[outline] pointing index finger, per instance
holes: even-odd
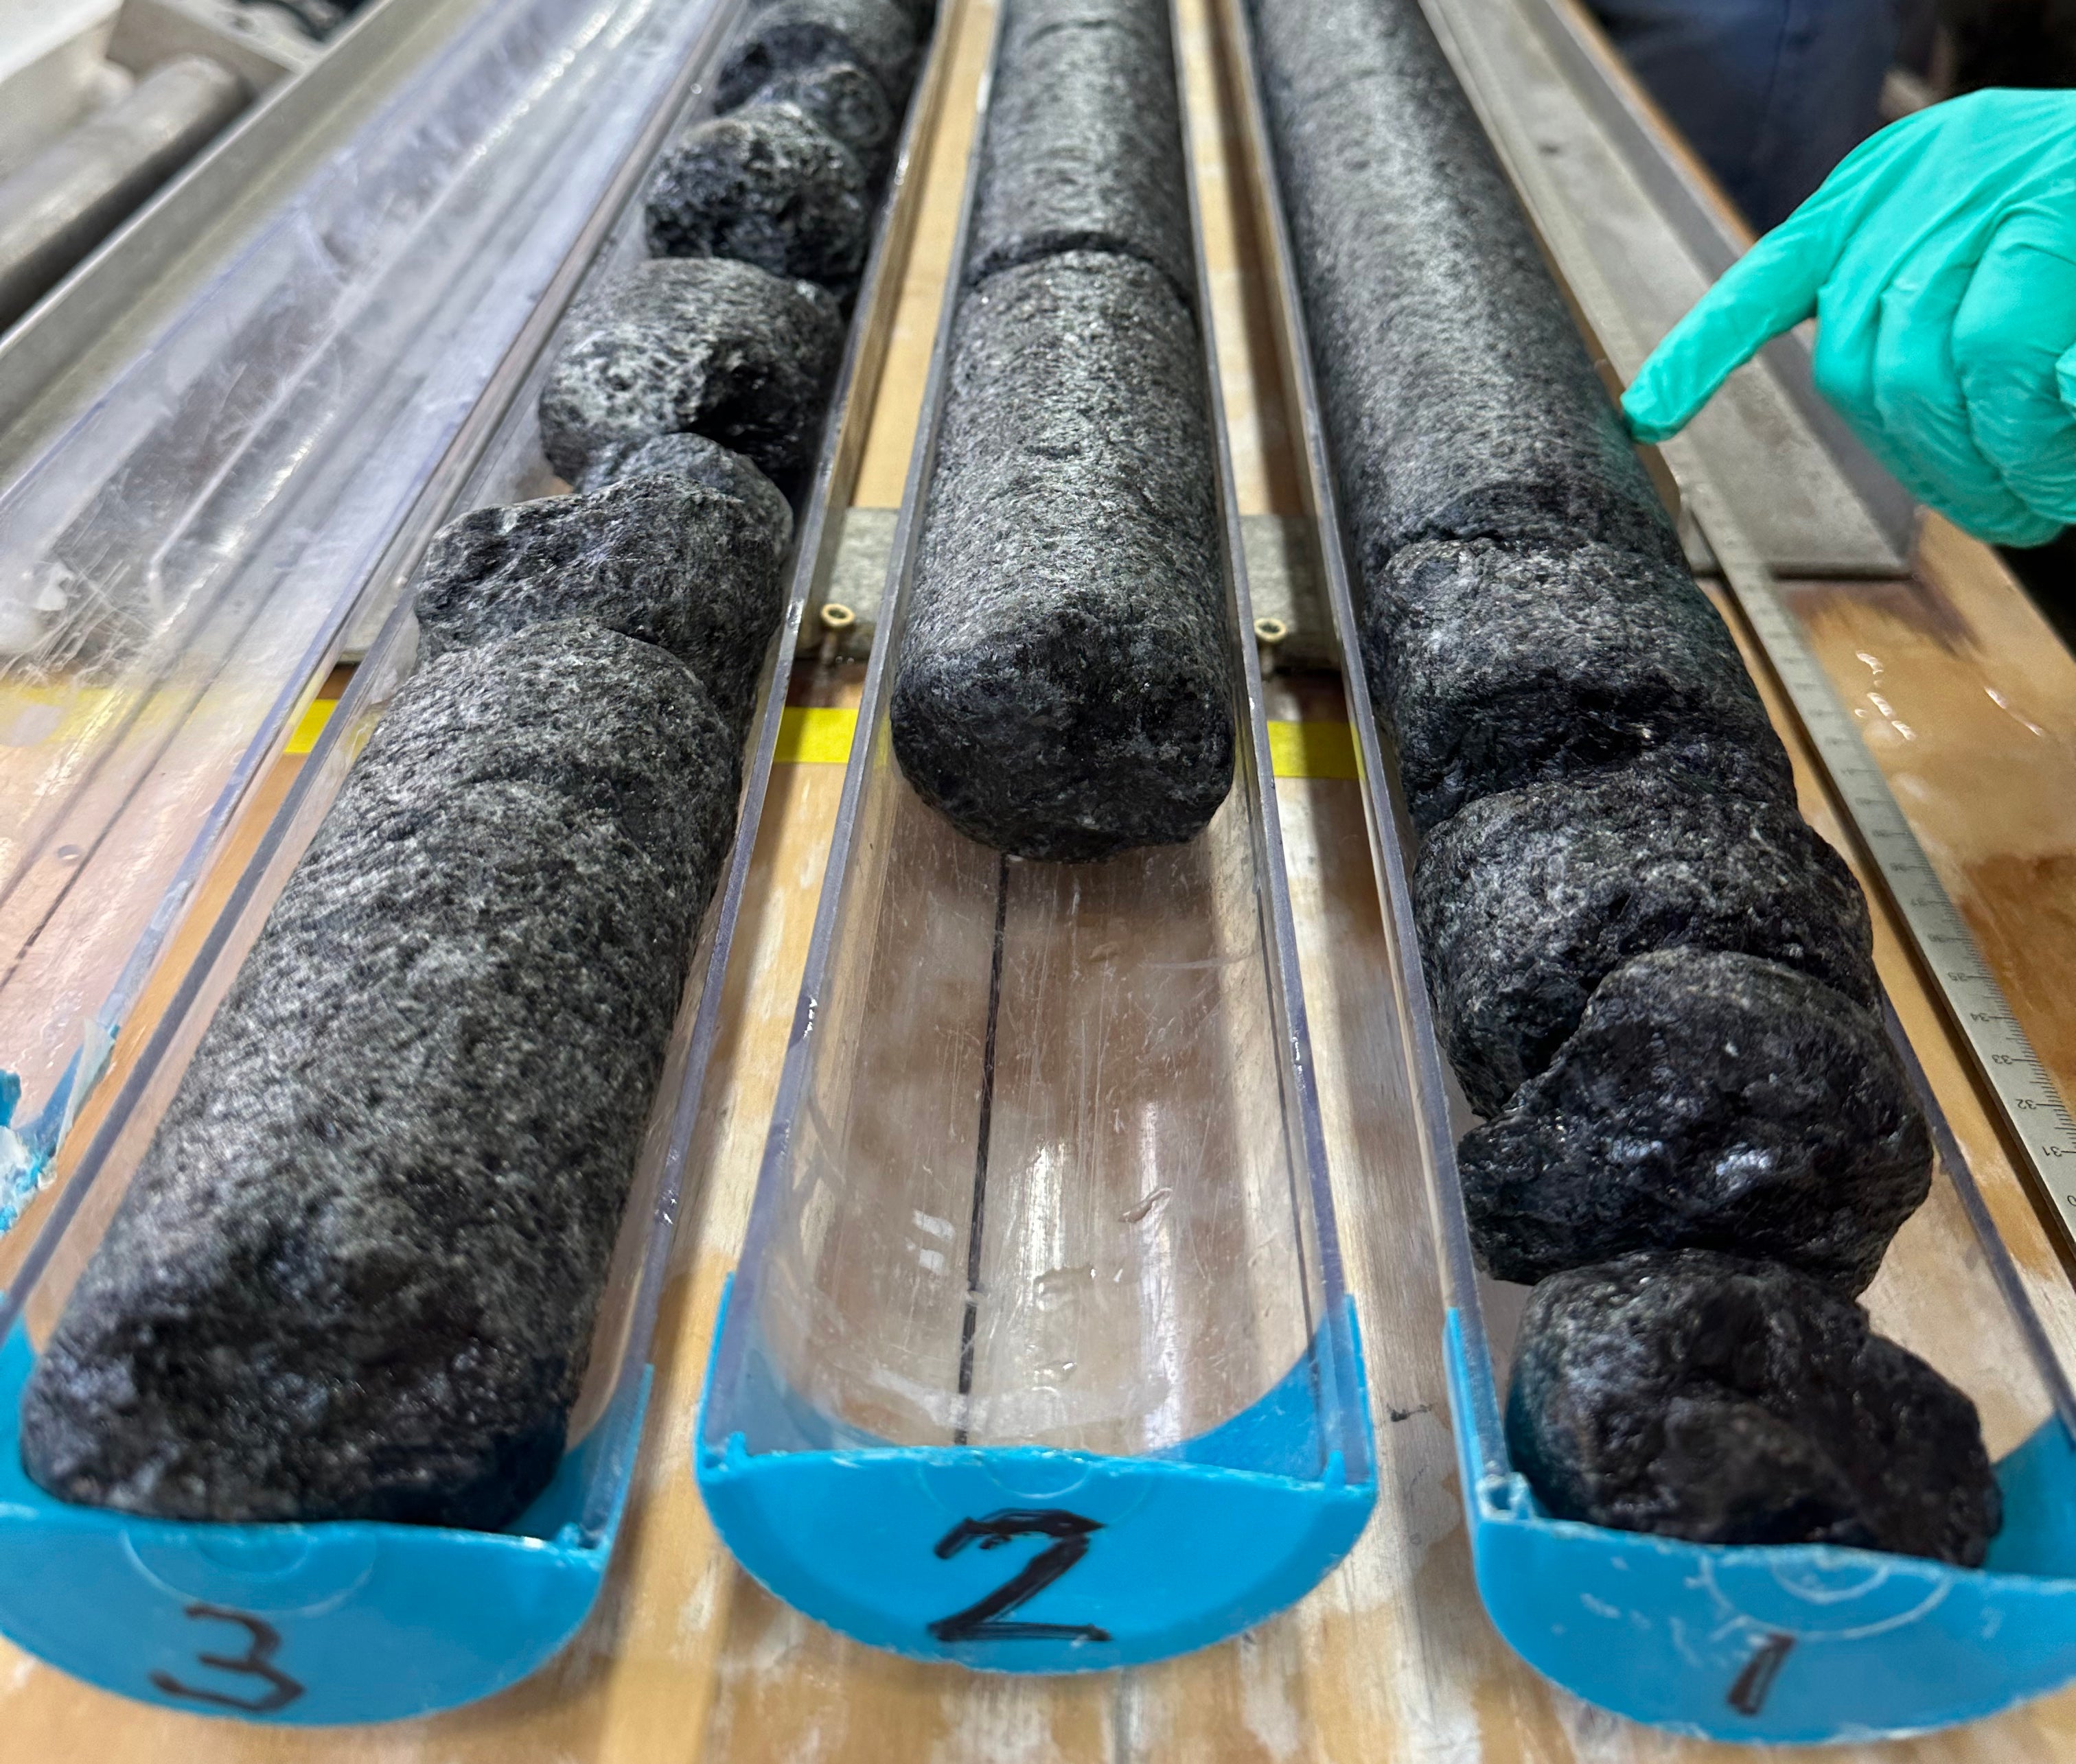
[[[1646,443],[1667,440],[1687,425],[1729,376],[1771,339],[1815,314],[1819,292],[1837,264],[1841,248],[1829,207],[1819,197],[1753,246],[1685,315],[1649,357],[1622,399],[1623,410],[1634,438]]]

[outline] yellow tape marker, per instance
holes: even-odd
[[[1267,725],[1273,769],[1277,778],[1354,780],[1359,775],[1351,725],[1344,721],[1269,721]]]
[[[849,758],[857,721],[856,708],[788,706],[783,710],[774,762],[844,765]]]
[[[283,752],[288,756],[303,756],[312,753],[338,702],[336,699],[318,699],[309,705],[289,737]]]

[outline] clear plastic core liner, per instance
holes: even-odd
[[[786,608],[762,673],[728,870],[705,918],[642,1142],[560,1469],[529,1510],[501,1534],[356,1521],[193,1525],[56,1502],[17,1472],[0,1488],[0,1629],[28,1652],[86,1681],[150,1702],[281,1724],[325,1725],[397,1719],[459,1705],[517,1681],[567,1643],[596,1600],[631,1484],[650,1384],[649,1359],[724,989],[803,609],[833,568],[839,511],[849,503],[920,205],[915,164],[944,80],[940,31],[908,105],[900,155],[887,180],[812,482],[797,516]],[[468,419],[373,560],[364,604],[391,607],[312,753],[279,800],[259,799],[240,832],[258,824],[257,846],[239,851],[227,898],[209,897],[198,948],[172,978],[171,1003],[154,1015],[104,1119],[21,1233],[0,1244],[0,1461],[15,1463],[11,1423],[35,1355],[122,1197],[199,1038],[345,776],[417,658],[413,607],[395,600],[434,527],[458,513],[563,491],[542,454],[536,407],[567,300],[644,255],[642,192],[650,160],[671,128],[709,110],[712,65],[745,0],[687,10],[684,38],[554,270],[472,399]],[[276,1677],[259,1696],[221,1648],[224,1624],[263,1623]]]
[[[760,1184],[708,1397],[704,1449],[761,1452],[1034,1446],[1135,1459],[1177,1453],[1309,1368],[1306,1476],[1323,1476],[1337,1453],[1351,1483],[1368,1476],[1368,1427],[1339,1326],[1345,1305],[1282,857],[1257,658],[1250,642],[1231,645],[1238,759],[1231,794],[1195,840],[1078,865],[1009,860],[961,835],[914,794],[894,759],[886,704],[898,661],[945,392],[957,277],[947,293],[851,762]],[[1206,348],[1232,632],[1250,631],[1214,349]],[[987,111],[984,89],[965,202],[969,218]],[[965,219],[951,260],[964,262]]]
[[[1371,1017],[1371,1066],[1389,1090],[1368,1157],[1397,1181],[1422,1170],[1440,1270],[1452,1426],[1473,1566],[1487,1612],[1507,1642],[1544,1675],[1599,1707],[1690,1737],[1776,1744],[1862,1742],[1970,1721],[2076,1679],[2076,1298],[2013,1175],[1987,1166],[1978,1184],[1892,1008],[1885,1023],[1929,1115],[1939,1163],[1927,1202],[1900,1231],[1863,1301],[1875,1329],[1927,1361],[1974,1401],[2004,1499],[2004,1523],[1980,1570],[1898,1554],[1824,1546],[1717,1546],[1552,1518],[1510,1460],[1502,1418],[1507,1378],[1527,1289],[1487,1278],[1476,1264],[1455,1157],[1457,1139],[1475,1120],[1439,1053],[1418,948],[1409,877],[1414,839],[1397,795],[1395,755],[1367,690],[1352,572],[1293,249],[1275,190],[1279,173],[1243,0],[1223,0],[1274,309],[1272,325],[1342,656],[1393,983]],[[1429,1247],[1396,1239],[1368,1246],[1372,1282]],[[1719,555],[1755,556],[1723,517],[1707,535]],[[1404,1195],[1372,1202],[1404,1221]],[[2015,1260],[1999,1226],[2025,1247]]]
[[[398,586],[377,567],[715,12],[715,0],[490,0],[304,185],[51,446],[0,493],[0,1231],[14,1220],[40,1177],[240,804],[318,687],[357,604]]]

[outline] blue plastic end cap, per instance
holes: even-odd
[[[566,1515],[580,1507],[603,1451],[625,1444],[625,1426],[640,1428],[641,1403],[619,1425],[604,1424],[566,1458],[554,1482],[511,1531],[492,1534],[385,1524],[210,1525],[144,1519],[56,1500],[28,1480],[20,1463],[18,1410],[34,1353],[19,1326],[0,1352],[0,1633],[38,1658],[90,1683],[131,1698],[198,1713],[294,1725],[360,1724],[417,1716],[475,1700],[513,1684],[543,1665],[574,1637],[597,1599],[621,1513],[588,1545]]]
[[[2056,1688],[2076,1677],[2076,1579],[2065,1578],[2076,1557],[2076,1456],[2055,1419],[1998,1466],[2007,1505],[2005,1530],[1985,1571],[1870,1551],[1813,1546],[1709,1546],[1549,1518],[1518,1474],[1496,1480],[1480,1467],[1504,1442],[1473,1440],[1470,1419],[1481,1413],[1459,1318],[1451,1313],[1446,1340],[1478,1587],[1496,1626],[1519,1654],[1542,1675],[1602,1709],[1688,1736],[1749,1743],[1824,1744],[1895,1737],[1968,1722]]]
[[[1369,1427],[1351,1306],[1280,1383],[1249,1409],[1169,1455],[1131,1458],[1040,1447],[900,1446],[870,1441],[754,1451],[738,1427],[716,1438],[711,1429],[717,1380],[710,1375],[693,1454],[699,1486],[718,1532],[743,1567],[777,1597],[853,1638],[906,1655],[997,1671],[1059,1674],[1146,1663],[1212,1644],[1248,1628],[1307,1593],[1356,1541],[1375,1503],[1374,1478],[1350,1481],[1345,1451],[1327,1442],[1315,1404],[1317,1355],[1339,1354],[1352,1375],[1365,1465]],[[796,1417],[787,1393],[754,1384],[741,1413]],[[718,1362],[733,1293],[716,1335]]]
[[[1373,1505],[1374,1486],[1335,1487],[1182,1463],[1036,1449],[913,1448],[749,1456],[735,1435],[725,1452],[700,1455],[699,1485],[719,1533],[745,1569],[780,1599],[857,1639],[909,1656],[998,1671],[1052,1673],[1094,1671],[1150,1662],[1209,1645],[1245,1629],[1306,1594],[1355,1542]]]

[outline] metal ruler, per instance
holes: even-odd
[[[2070,1250],[2076,1251],[2076,1119],[2024,1031],[1978,946],[1912,829],[1847,708],[1778,591],[1773,577],[1748,544],[1690,445],[1675,440],[1663,449],[1753,633],[1819,755],[1850,826],[1885,886],[1929,976],[2060,1220]]]

